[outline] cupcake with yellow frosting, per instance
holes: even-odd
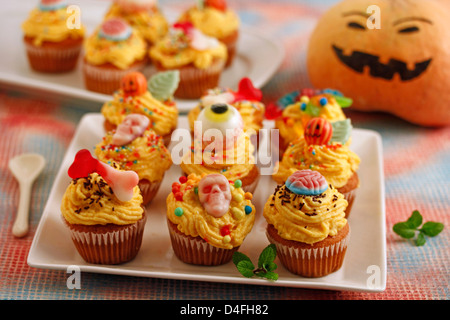
[[[137,255],[141,245],[146,219],[145,209],[142,205],[142,196],[138,186],[138,175],[132,171],[122,171],[92,158],[88,150],[82,149],[76,155],[74,161],[67,172],[72,180],[65,192],[62,199],[61,208],[62,218],[69,231],[73,242],[78,252],[86,262],[97,264],[119,264],[132,260]]]
[[[157,74],[151,77],[148,82],[143,73],[137,72],[132,72],[127,74],[123,77],[119,89],[113,95],[113,100],[105,102],[100,111],[104,117],[104,127],[106,132],[116,129],[119,124],[123,122],[126,116],[130,114],[139,114],[144,115],[149,118],[150,122],[149,127],[157,134],[162,137],[165,145],[168,146],[170,142],[172,132],[176,129],[178,121],[178,111],[175,100],[173,98],[173,92],[177,89],[179,78],[178,71],[170,71]]]
[[[22,29],[24,34],[24,42],[29,63],[32,69],[39,72],[53,73],[68,72],[73,70],[76,66],[82,47],[85,31],[85,27],[71,16],[75,14],[73,10],[69,10],[65,1],[59,1],[41,0],[38,6],[32,10],[27,19],[22,25]]]
[[[283,185],[278,185],[274,193],[270,195],[263,209],[263,215],[268,223],[266,233],[269,241],[276,245],[278,258],[288,271],[304,277],[322,277],[341,269],[344,260],[349,239],[350,231],[349,225],[345,217],[345,211],[347,207],[347,202],[344,198],[319,172],[310,170],[302,170],[292,173]]]
[[[336,121],[332,123],[323,118],[314,118],[308,122],[304,132],[304,136],[298,138],[289,144],[273,175],[274,180],[279,184],[283,184],[292,173],[298,170],[310,169],[318,172],[325,177],[326,180],[341,193],[348,202],[346,213],[346,219],[349,215],[356,196],[356,191],[360,184],[359,178],[357,172],[360,163],[360,159],[358,155],[349,149],[347,143],[350,139],[351,129],[350,119],[340,121]]]
[[[114,0],[105,16],[106,19],[113,17],[118,17],[122,18],[130,24],[134,28],[139,31],[147,42],[150,47],[152,45],[167,34],[169,25],[165,17],[158,6],[157,0]]]
[[[95,154],[99,160],[108,164],[116,163],[121,170],[131,170],[136,172],[139,177],[139,187],[141,191],[143,199],[143,205],[149,204],[156,194],[164,177],[165,172],[170,168],[172,164],[171,155],[165,146],[161,137],[156,134],[153,130],[148,129],[150,122],[149,118],[143,115],[137,114],[129,114],[124,120],[116,129],[107,133],[103,138],[101,142],[96,145]]]
[[[147,43],[139,32],[131,27],[126,21],[120,18],[109,18],[103,22],[85,42],[84,47],[85,53],[83,62],[83,72],[85,85],[88,90],[106,94],[111,94],[119,88],[121,80],[127,73],[134,71],[142,71],[145,67],[148,61],[147,52]]]
[[[182,14],[179,19],[180,22],[190,22],[198,29],[207,35],[215,38],[226,45],[228,54],[226,66],[227,67],[231,65],[234,59],[236,53],[239,34],[240,20],[237,14],[227,6],[226,0],[199,0],[196,5],[191,7]]]
[[[243,123],[242,118],[237,110],[233,106],[225,104],[215,104],[202,110],[194,124],[194,137],[190,152],[184,154],[181,160],[180,166],[185,175],[195,174],[201,176],[207,174],[218,173],[223,175],[231,181],[239,180],[244,191],[253,193],[259,181],[260,173],[258,168],[255,162],[254,153],[255,148],[250,136],[247,132],[243,130]]]
[[[237,109],[243,119],[244,129],[257,135],[259,131],[263,126],[263,123],[265,111],[265,106],[262,101],[262,92],[254,87],[252,81],[246,77],[241,79],[238,85],[238,91],[234,91],[229,88],[223,88],[219,87],[208,90],[205,95],[202,96],[198,105],[189,111],[188,115],[188,119],[191,131],[194,132],[194,123],[201,111],[205,108],[217,103],[223,103],[231,105]]]
[[[244,191],[239,183],[232,181],[220,174],[211,174],[200,176],[191,173],[188,177],[182,176],[179,181],[172,184],[172,191],[166,199],[167,209],[167,221],[172,245],[175,255],[182,261],[190,264],[211,266],[224,264],[230,261],[234,252],[237,251],[252,228],[255,220],[255,208],[251,201],[253,195]]]
[[[352,100],[343,96],[339,92],[332,90],[310,90],[304,89],[300,91],[295,91],[284,96],[277,101],[277,105],[282,111],[280,116],[275,119],[275,126],[279,131],[280,138],[279,147],[281,156],[290,142],[303,135],[305,125],[312,117],[321,117],[333,122],[346,119],[345,115],[341,108],[349,107],[352,103]]]
[[[180,82],[178,87],[174,94],[176,98],[187,99],[195,99],[199,98],[209,89],[217,87],[227,58],[227,50],[225,45],[214,38],[207,36],[197,29],[189,22],[176,23],[169,29],[169,33],[152,47],[149,52],[150,58],[158,71],[179,70],[180,74]]]

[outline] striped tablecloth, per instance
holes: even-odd
[[[67,273],[63,271],[32,268],[27,265],[27,255],[56,174],[79,121],[84,114],[101,106],[93,102],[75,100],[1,83],[0,98],[0,299],[230,299],[267,299],[292,300],[315,299],[447,300],[449,296],[449,237],[448,228],[450,209],[449,197],[450,185],[450,127],[434,129],[421,128],[389,115],[380,113],[360,113],[346,110],[355,127],[375,130],[381,134],[383,146],[386,204],[387,284],[384,292],[372,293],[233,284],[146,278],[101,274],[83,274],[82,289],[70,290],[66,287]],[[309,35],[320,14],[336,0],[305,1],[284,0],[276,1],[255,0],[237,1],[228,0],[229,5],[234,7],[241,17],[243,24],[251,26],[279,41],[286,54],[281,66],[273,78],[262,88],[266,102],[273,101],[283,94],[309,85],[305,70],[305,49]],[[8,168],[8,159],[23,152],[35,152],[44,155],[47,161],[46,169],[35,183],[31,199],[30,232],[26,237],[18,239],[12,236],[11,231],[19,199],[19,187]],[[406,220],[415,208],[421,211],[425,221],[442,221],[446,229],[437,237],[429,238],[425,246],[417,247],[410,241],[404,240],[393,232],[392,228],[395,223]],[[161,6],[176,6],[182,2],[160,0]]]

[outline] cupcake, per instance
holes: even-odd
[[[27,20],[22,24],[22,28],[24,35],[23,39],[25,46],[30,67],[35,71],[49,73],[59,73],[71,71],[75,69],[82,48],[85,31],[85,27],[79,23],[78,26],[71,16],[73,13],[69,10],[65,1],[56,1],[42,0],[36,8],[32,10]]]
[[[190,22],[195,27],[207,35],[215,38],[226,45],[228,54],[227,62],[225,68],[231,65],[235,57],[237,44],[239,36],[239,31],[240,21],[237,14],[227,6],[226,0],[199,0],[196,5],[191,7],[179,17],[179,22]]]
[[[206,107],[219,103],[223,103],[231,105],[237,109],[242,118],[245,130],[252,134],[258,135],[259,130],[263,127],[263,123],[265,111],[265,105],[261,102],[262,98],[262,92],[258,89],[254,88],[253,84],[249,78],[242,78],[238,85],[238,91],[235,92],[228,88],[223,88],[219,87],[207,90],[206,94],[202,96],[198,105],[189,111],[188,118],[191,132],[194,132],[194,123],[201,111]]]
[[[349,239],[350,231],[349,225],[345,217],[347,202],[342,195],[332,185],[328,185],[324,177],[318,171],[304,170],[293,172],[284,185],[278,185],[274,193],[270,195],[263,209],[263,215],[267,222],[266,234],[270,242],[276,245],[278,257],[286,269],[297,275],[316,278],[325,276],[340,269],[344,260]]]
[[[341,108],[348,107],[352,104],[352,100],[343,96],[340,92],[329,90],[312,90],[305,89],[300,92],[295,91],[284,96],[277,101],[277,106],[282,110],[281,114],[275,121],[275,127],[279,129],[280,141],[279,143],[280,155],[282,154],[290,142],[303,135],[305,125],[312,117],[321,117],[331,121],[343,120],[347,118]]]
[[[104,117],[104,127],[106,132],[114,130],[125,118],[128,114],[141,114],[147,116],[150,120],[150,127],[157,134],[161,136],[166,146],[170,143],[172,132],[176,129],[178,120],[178,110],[173,95],[174,90],[176,89],[179,81],[178,71],[169,71],[154,75],[148,82],[144,75],[139,72],[130,72],[123,77],[119,88],[113,95],[113,100],[105,102],[100,111]]]
[[[208,89],[217,87],[227,58],[227,50],[225,45],[214,38],[205,35],[200,31],[192,26],[189,22],[184,23],[176,23],[169,29],[169,33],[161,40],[156,43],[149,51],[150,58],[158,71],[179,70],[180,74],[180,82],[178,87],[174,94],[176,98],[187,99],[199,99]]]
[[[231,260],[233,253],[237,251],[252,228],[255,220],[255,208],[251,202],[252,194],[244,192],[239,183],[231,181],[221,174],[209,174],[201,177],[191,173],[188,177],[182,176],[179,181],[172,184],[172,191],[166,199],[167,209],[167,222],[172,245],[175,255],[182,261],[189,264],[213,266],[225,264]]]
[[[133,260],[140,250],[146,219],[145,209],[142,205],[142,196],[138,186],[138,175],[132,171],[121,171],[92,158],[88,150],[82,149],[76,155],[74,161],[67,172],[72,180],[65,192],[62,199],[61,208],[62,218],[69,231],[73,242],[78,252],[86,262],[96,264],[118,264]]]
[[[189,152],[182,156],[180,166],[185,175],[195,174],[201,176],[207,174],[218,173],[222,174],[231,181],[239,180],[244,191],[253,193],[258,183],[260,175],[259,169],[255,163],[254,152],[255,148],[248,133],[243,130],[243,121],[238,111],[233,106],[225,104],[215,104],[203,109],[195,122],[193,143]]]
[[[130,26],[139,31],[150,47],[151,46],[167,34],[169,25],[165,17],[158,6],[157,0],[114,0],[105,16],[106,19],[114,17],[119,17],[127,21]]]
[[[138,31],[130,27],[128,23],[120,18],[109,18],[103,22],[85,42],[84,46],[85,52],[83,63],[83,73],[85,85],[88,90],[106,94],[111,94],[119,88],[121,80],[127,73],[134,71],[142,71],[146,65],[148,60],[147,53],[147,46],[146,42]]]
[[[323,118],[314,118],[308,122],[304,132],[304,136],[298,138],[289,144],[273,175],[273,179],[279,184],[283,184],[293,172],[299,170],[310,169],[318,172],[325,177],[328,183],[338,190],[348,202],[346,213],[346,219],[351,211],[356,195],[356,191],[360,184],[359,178],[357,172],[360,163],[360,159],[357,154],[350,150],[347,144],[350,138],[351,126],[350,118],[348,119],[331,123]]]
[[[104,136],[101,142],[96,145],[95,150],[95,154],[99,160],[108,164],[116,163],[121,170],[131,170],[136,172],[139,177],[139,187],[141,191],[143,199],[143,206],[151,202],[156,194],[164,177],[165,172],[171,167],[172,163],[171,156],[164,144],[162,138],[149,128],[150,121],[148,117],[138,114],[129,114],[117,128],[118,129],[109,132]]]

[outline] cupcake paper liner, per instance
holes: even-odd
[[[92,65],[83,60],[83,67],[82,67],[85,85],[87,89],[93,91],[106,94],[111,94],[120,88],[121,81],[124,76],[130,72],[137,71],[143,72],[141,71],[146,67],[147,59],[139,62],[134,63],[130,68],[122,70],[123,69],[110,68]]]
[[[277,255],[284,267],[292,273],[305,277],[321,277],[339,270],[342,266],[350,237],[350,228],[348,233],[344,238],[337,242],[324,247],[305,248],[297,247],[287,244],[283,244],[276,240],[266,231],[266,235],[269,241],[270,242],[276,244]]]
[[[348,204],[348,205],[345,212],[345,218],[348,218],[350,214],[354,201],[356,197],[356,189],[353,189],[353,190],[343,193],[345,199],[347,200]]]
[[[64,47],[58,48],[41,46],[40,48],[25,41],[25,45],[28,59],[31,68],[39,72],[54,73],[59,73],[72,71],[76,66],[82,45],[74,46]]]
[[[140,180],[138,185],[141,191],[141,192],[143,199],[143,204],[144,206],[150,203],[156,195],[158,191],[161,184],[161,181],[153,182],[148,181],[150,180],[142,179],[144,180]]]
[[[229,262],[232,258],[233,253],[239,249],[239,247],[237,247],[230,249],[217,248],[209,244],[199,237],[193,237],[182,234],[178,229],[176,225],[169,221],[167,221],[172,247],[176,256],[182,261],[189,264],[211,266],[221,265]]]
[[[95,226],[91,232],[87,231],[79,231],[76,226],[72,226],[63,218],[64,222],[68,225],[71,235],[72,240],[78,252],[86,262],[96,264],[120,264],[132,260],[137,254],[141,246],[144,229],[147,218],[145,213],[143,218],[133,224],[121,226],[117,226],[108,232],[108,226]]]

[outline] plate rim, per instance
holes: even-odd
[[[364,129],[354,128],[354,130],[368,133],[375,138],[377,149],[377,161],[379,164],[380,175],[376,175],[380,178],[380,199],[381,215],[379,223],[381,223],[381,232],[382,268],[381,279],[379,285],[375,287],[364,287],[349,283],[340,284],[336,283],[323,283],[314,279],[299,277],[298,281],[278,279],[277,281],[270,281],[263,279],[239,277],[218,276],[203,274],[194,275],[186,273],[177,273],[149,270],[124,269],[119,266],[99,265],[91,264],[77,265],[81,271],[106,274],[177,280],[202,281],[208,282],[250,285],[258,285],[284,287],[317,289],[350,291],[361,292],[381,292],[386,289],[387,275],[386,229],[385,192],[382,147],[382,142],[381,135],[376,131],[368,129]],[[92,112],[84,114],[70,143],[65,153],[49,194],[30,247],[27,258],[27,264],[31,267],[43,269],[58,270],[66,270],[72,264],[50,263],[43,263],[36,259],[35,254],[42,231],[43,227],[50,216],[49,209],[53,199],[57,185],[55,182],[59,180],[64,173],[63,164],[70,154],[79,137],[82,133],[82,123],[91,116],[100,117],[101,113],[95,113]]]

